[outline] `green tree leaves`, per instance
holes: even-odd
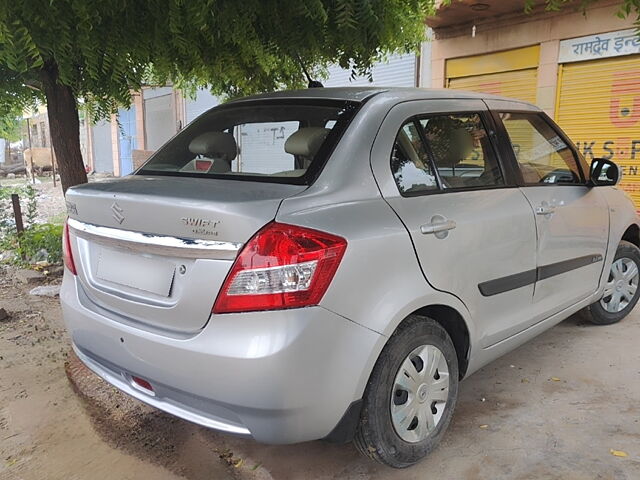
[[[236,96],[289,87],[301,87],[306,83],[297,58],[301,58],[306,66],[319,73],[331,62],[362,72],[367,72],[373,62],[390,52],[415,50],[424,36],[424,17],[434,9],[435,0],[312,0],[308,1],[220,0],[185,1],[181,0],[21,0],[0,0],[0,71],[10,72],[19,83],[37,88],[38,70],[48,61],[56,64],[59,83],[71,87],[75,96],[86,100],[96,117],[103,117],[130,101],[129,91],[149,81],[156,83],[174,82],[183,85],[205,85],[218,95]],[[0,73],[0,98],[37,97],[41,93],[4,81]]]
[[[441,3],[448,4],[447,0],[229,0],[0,0],[0,118],[6,117],[12,108],[22,108],[44,99],[43,83],[49,84],[47,101],[70,92],[73,98],[84,100],[94,118],[105,117],[131,102],[130,91],[140,89],[144,83],[163,84],[172,83],[191,91],[196,86],[207,86],[214,94],[231,97],[284,88],[303,87],[306,82],[299,60],[317,76],[321,76],[329,64],[336,63],[358,74],[367,74],[372,64],[390,53],[416,51],[425,36],[425,19]],[[66,163],[71,162],[76,170],[82,168],[77,137],[66,132],[59,140],[60,132],[51,132],[63,176],[67,174]],[[640,0],[623,0],[621,15],[640,10]],[[57,107],[65,119],[74,124],[77,115],[66,111],[68,103]],[[546,0],[547,9],[558,9],[569,0]],[[525,8],[531,9],[535,0],[525,0]],[[594,0],[583,0],[584,6]],[[56,90],[52,85],[64,87]]]
[[[21,131],[22,113],[19,107],[14,106],[10,106],[6,109],[6,113],[0,115],[0,139],[4,139],[10,142],[18,141],[21,137]]]

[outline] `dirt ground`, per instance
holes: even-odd
[[[13,270],[0,270],[0,303],[12,316],[0,324],[0,479],[14,480],[47,479],[235,479],[365,479],[522,480],[640,480],[640,309],[618,325],[594,328],[575,316],[473,375],[461,385],[459,403],[450,429],[442,445],[426,460],[409,470],[395,471],[361,458],[351,445],[332,445],[320,441],[290,446],[263,446],[251,440],[222,435],[172,417],[123,396],[79,364],[69,352],[69,344],[62,322],[57,298],[34,297],[25,293],[34,286],[17,285]],[[64,366],[75,383],[68,382]]]

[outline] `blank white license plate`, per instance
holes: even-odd
[[[100,279],[165,297],[169,296],[175,272],[175,265],[165,260],[125,253],[101,247],[99,254],[96,275]]]

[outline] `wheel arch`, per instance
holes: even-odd
[[[390,325],[391,329],[384,332],[385,340],[376,356],[376,361],[384,347],[393,334],[401,328],[403,324],[413,316],[418,316],[431,319],[440,324],[446,331],[451,339],[455,349],[458,361],[459,377],[461,380],[467,373],[471,358],[471,347],[474,336],[474,325],[469,323],[471,321],[469,317],[465,317],[462,303],[459,308],[446,303],[434,301],[427,304],[415,304],[401,313],[398,320]]]
[[[634,224],[629,225],[623,234],[621,241],[622,240],[627,241],[631,243],[640,248],[640,229],[637,224],[633,223]]]
[[[430,318],[440,324],[447,332],[453,343],[456,353],[458,361],[459,375],[460,379],[464,378],[469,364],[471,340],[468,326],[464,318],[457,310],[452,307],[447,305],[438,304],[421,307],[411,314]]]
[[[360,397],[349,405],[342,418],[330,433],[324,440],[334,443],[347,443],[353,439],[361,413],[364,395],[375,365],[382,351],[393,334],[402,328],[403,324],[412,317],[418,316],[431,319],[438,323],[445,329],[452,340],[458,361],[459,379],[464,378],[469,365],[471,350],[471,333],[466,320],[458,310],[452,306],[440,303],[433,303],[421,307],[405,310],[402,318],[391,331],[381,336],[379,347],[372,356],[372,361],[363,378],[363,383]]]
[[[447,332],[452,340],[458,361],[459,379],[464,378],[471,362],[471,346],[475,333],[474,326],[464,304],[459,299],[443,292],[432,292],[429,296],[416,297],[403,308],[395,314],[387,324],[387,328],[380,332],[379,342],[371,353],[368,367],[363,370],[362,375],[358,383],[359,396],[351,404],[338,424],[325,439],[333,442],[344,443],[352,440],[357,422],[360,417],[363,397],[365,393],[375,366],[384,348],[393,334],[412,316],[419,316],[432,319],[440,324]]]

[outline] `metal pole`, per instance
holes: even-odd
[[[52,145],[50,146],[51,156],[52,174],[53,182],[53,186],[56,187],[56,176],[55,159],[55,155],[54,150]]]
[[[33,152],[31,135],[30,128],[30,122],[29,118],[26,119],[27,123],[27,130],[29,143],[30,157],[31,174],[32,178],[32,183],[35,184],[35,175],[33,165]]]
[[[11,194],[11,198],[12,202],[15,221],[16,229],[19,236],[22,233],[24,229],[22,216],[19,195],[17,194]]]

